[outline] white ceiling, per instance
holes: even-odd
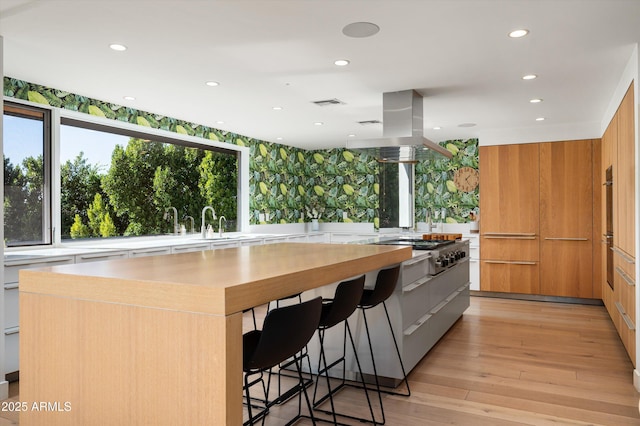
[[[0,34],[4,39],[4,75],[147,111],[182,119],[272,142],[304,148],[344,147],[351,132],[360,140],[382,136],[382,125],[362,126],[356,122],[382,118],[382,92],[416,89],[424,96],[425,136],[435,141],[479,136],[504,129],[546,127],[599,127],[618,82],[640,36],[640,0],[208,0],[147,1],[143,0],[0,0]],[[341,33],[346,24],[367,20],[380,26],[379,34],[368,38],[348,38]],[[310,102],[338,97],[345,105],[318,107]],[[529,28],[529,36],[511,40],[506,33],[517,28]],[[129,48],[124,52],[114,52],[107,45],[120,42]],[[336,67],[332,61],[344,58],[352,61],[348,67]],[[525,82],[520,77],[533,72],[540,78]],[[219,87],[204,86],[207,79],[221,82]],[[542,104],[529,104],[530,98],[543,98]],[[460,123],[477,123],[475,127],[459,128]],[[122,96],[136,96],[136,101],[125,101]],[[535,117],[547,117],[544,122],[536,122]]]

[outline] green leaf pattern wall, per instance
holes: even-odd
[[[322,212],[320,220],[330,222],[373,222],[377,228],[378,221],[378,162],[368,155],[341,149],[310,151],[254,139],[202,125],[135,109],[12,78],[4,77],[4,96],[81,112],[106,118],[208,139],[250,147],[250,223],[292,223],[308,220],[305,206],[317,206]],[[441,142],[454,154],[452,159],[440,159],[433,162],[421,162],[416,165],[416,221],[423,221],[427,212],[445,209],[448,222],[466,222],[470,211],[478,209],[478,188],[472,193],[460,193],[452,186],[453,172],[463,166],[478,167],[478,139]]]

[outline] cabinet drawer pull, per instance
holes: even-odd
[[[529,240],[536,239],[536,233],[483,233],[482,236],[489,239],[525,239]]]
[[[621,268],[617,266],[616,266],[615,270],[623,279],[629,286],[635,286],[635,281]]]
[[[417,330],[430,319],[432,315],[430,314],[426,314],[406,329],[403,333],[405,336],[409,336],[415,332]]]
[[[543,239],[547,240],[554,241],[588,241],[588,238],[574,237],[546,237]]]
[[[4,284],[4,288],[5,290],[18,289],[19,287],[19,283],[17,282],[13,283],[10,283]]]
[[[90,260],[88,259],[95,260],[102,259],[115,258],[119,258],[123,256],[123,254],[118,254],[112,255],[114,254],[102,254],[100,255],[82,255],[78,257],[83,260]]]
[[[164,253],[168,254],[169,253],[167,249],[165,248],[161,249],[149,250],[133,251],[131,252],[134,254],[143,254],[160,253]]]
[[[635,264],[635,259],[631,257],[621,250],[614,246],[610,248],[614,253],[618,255],[629,264]]]
[[[432,279],[432,278],[433,277],[429,276],[416,281],[413,283],[406,286],[402,288],[403,293],[407,293],[412,291],[420,287]]]
[[[602,235],[606,240],[613,239],[613,235],[602,234]]]
[[[207,249],[208,247],[208,245],[203,245],[199,246],[181,247],[173,247],[173,250],[177,252],[182,251],[192,250],[197,251],[203,251]]]
[[[633,322],[626,313],[625,309],[624,308],[619,302],[615,302],[615,305],[625,323],[630,330],[635,331],[635,325]]]
[[[5,336],[16,334],[20,333],[19,332],[19,326],[13,326],[15,327],[6,328],[4,331]]]
[[[445,300],[440,303],[433,308],[430,313],[433,315],[437,314],[443,307],[447,305],[449,301],[445,299]]]
[[[534,265],[538,264],[536,262],[528,261],[500,261],[486,260],[483,262],[490,264],[502,264],[523,265]]]

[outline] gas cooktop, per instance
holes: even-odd
[[[400,238],[396,239],[391,239],[378,242],[374,244],[381,245],[402,245],[411,246],[415,250],[434,250],[454,243],[456,241],[450,240],[424,240],[416,238]]]

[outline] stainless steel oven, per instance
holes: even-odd
[[[613,254],[613,244],[614,240],[613,225],[613,170],[611,165],[606,171],[605,191],[606,203],[605,215],[606,217],[606,228],[604,236],[606,240],[606,275],[607,282],[612,289],[614,289],[614,277]]]

